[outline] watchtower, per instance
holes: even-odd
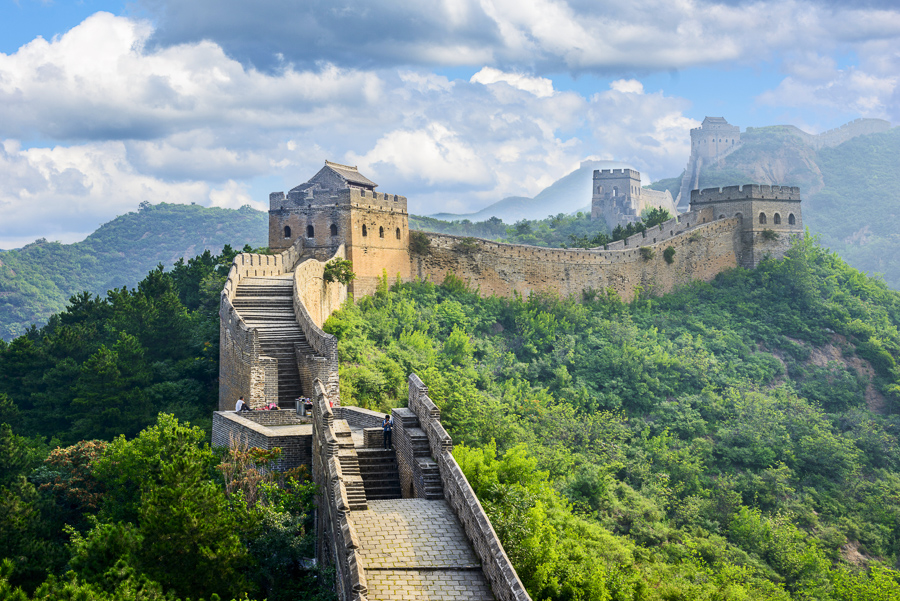
[[[780,259],[790,247],[793,236],[803,236],[804,232],[802,221],[800,192],[798,187],[746,184],[742,185],[691,191],[691,211],[712,208],[716,219],[736,217],[741,219],[741,242],[740,265],[747,268],[755,268],[766,255]]]
[[[359,173],[357,167],[325,161],[325,166],[308,181],[287,192],[274,192],[269,195],[269,247],[274,251],[287,249],[299,238],[302,242],[303,253],[300,259],[313,258],[324,261],[332,257],[342,244],[357,276],[351,286],[351,291],[358,296],[373,292],[384,269],[393,277],[398,273],[405,278],[409,278],[410,268],[408,245],[409,233],[406,197],[376,192],[377,184]]]
[[[710,117],[706,116],[700,128],[695,128],[690,130],[692,155],[707,161],[718,159],[737,147],[741,145],[741,138],[740,127],[731,125],[722,117]]]
[[[642,188],[640,171],[625,169],[594,170],[593,177],[592,210],[591,215],[592,220],[604,219],[611,230],[618,225],[637,221],[644,210],[656,207],[666,209],[672,216],[676,214],[675,204],[669,192]]]

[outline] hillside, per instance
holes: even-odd
[[[532,599],[639,600],[706,599],[851,601],[900,598],[900,448],[898,442],[900,399],[900,294],[844,264],[838,257],[805,240],[793,248],[784,261],[766,261],[755,270],[735,269],[672,294],[623,304],[617,297],[593,291],[579,302],[547,296],[483,299],[452,276],[438,286],[427,281],[387,287],[331,316],[324,328],[339,338],[342,402],[380,410],[404,405],[404,375],[414,370],[425,382],[455,443],[454,451]]]
[[[62,311],[69,297],[85,290],[103,296],[109,289],[135,285],[157,264],[170,268],[180,257],[189,258],[209,250],[217,254],[227,244],[240,249],[246,244],[257,247],[267,245],[267,214],[246,207],[238,210],[160,203],[119,217],[102,226],[83,241],[71,245],[39,240],[20,249],[0,253],[0,339],[9,340],[24,333],[31,324],[43,325],[53,313]]]
[[[833,148],[813,149],[789,127],[749,128],[743,136],[744,145],[717,165],[701,170],[700,188],[735,184],[739,182],[800,186],[804,198],[803,219],[811,233],[818,236],[823,245],[835,251],[856,268],[873,274],[880,273],[892,288],[900,288],[900,184],[900,128],[894,128],[882,133],[860,136]]]

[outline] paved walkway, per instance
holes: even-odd
[[[477,557],[472,550],[458,521],[444,500],[403,499],[369,501],[368,510],[355,511],[350,514],[360,540],[360,553],[365,565],[368,584],[368,600],[373,601],[402,600],[455,600],[492,601],[493,597],[481,569]]]

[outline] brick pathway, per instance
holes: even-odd
[[[350,514],[360,540],[360,550],[366,569],[369,601],[454,599],[480,601],[493,601],[493,596],[481,570],[479,561],[472,550],[458,521],[444,500],[432,501],[420,499],[369,500],[369,510],[355,511]]]

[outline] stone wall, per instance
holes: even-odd
[[[440,423],[440,411],[428,396],[428,389],[414,373],[409,378],[409,398],[408,409],[414,412],[427,436],[432,455],[438,466],[446,500],[451,509],[459,520],[482,565],[482,569],[497,601],[530,601],[530,597],[522,584],[473,490],[452,455],[452,440]]]
[[[317,379],[321,380],[328,390],[331,398],[339,399],[337,340],[333,335],[326,334],[321,328],[327,318],[345,302],[348,296],[348,288],[337,282],[325,283],[323,277],[326,262],[308,258],[294,270],[294,292],[293,303],[295,316],[313,353],[309,354],[297,349],[297,358],[302,388],[305,395],[312,396],[313,382]],[[342,244],[331,258],[345,258],[344,246]]]
[[[335,418],[346,420],[349,425],[356,428],[378,428],[381,432],[381,425],[385,414],[367,409],[350,406],[333,407]]]
[[[364,564],[359,552],[359,539],[349,517],[350,507],[338,457],[338,441],[334,431],[334,415],[326,388],[320,380],[314,381],[313,413],[313,480],[320,487],[317,499],[317,560],[320,565],[334,565],[336,572],[337,598],[342,601],[365,601],[368,592]]]
[[[218,447],[229,447],[232,440],[254,447],[269,450],[280,448],[282,452],[280,457],[273,467],[280,472],[303,465],[312,467],[312,427],[307,423],[296,423],[297,415],[289,411],[274,411],[246,412],[220,411],[213,414],[212,445]],[[269,426],[281,426],[275,428]]]
[[[426,234],[431,241],[428,253],[411,255],[411,276],[441,282],[451,271],[485,295],[511,296],[515,293],[525,296],[533,292],[580,296],[585,289],[601,291],[612,288],[625,300],[631,300],[639,288],[661,294],[694,280],[710,281],[723,270],[737,266],[741,251],[739,221],[732,219],[716,220],[712,208],[682,215],[643,233],[609,245],[604,249],[549,249],[436,234]],[[676,250],[671,263],[665,260],[664,251],[669,245]]]
[[[220,351],[219,410],[233,410],[237,399],[242,395],[251,407],[260,407],[277,399],[277,361],[260,355],[260,350],[257,331],[249,328],[234,307],[233,303],[238,285],[244,277],[257,277],[282,275],[291,271],[302,253],[302,245],[297,244],[277,255],[265,255],[250,253],[242,253],[236,256],[233,262],[220,297]]]

